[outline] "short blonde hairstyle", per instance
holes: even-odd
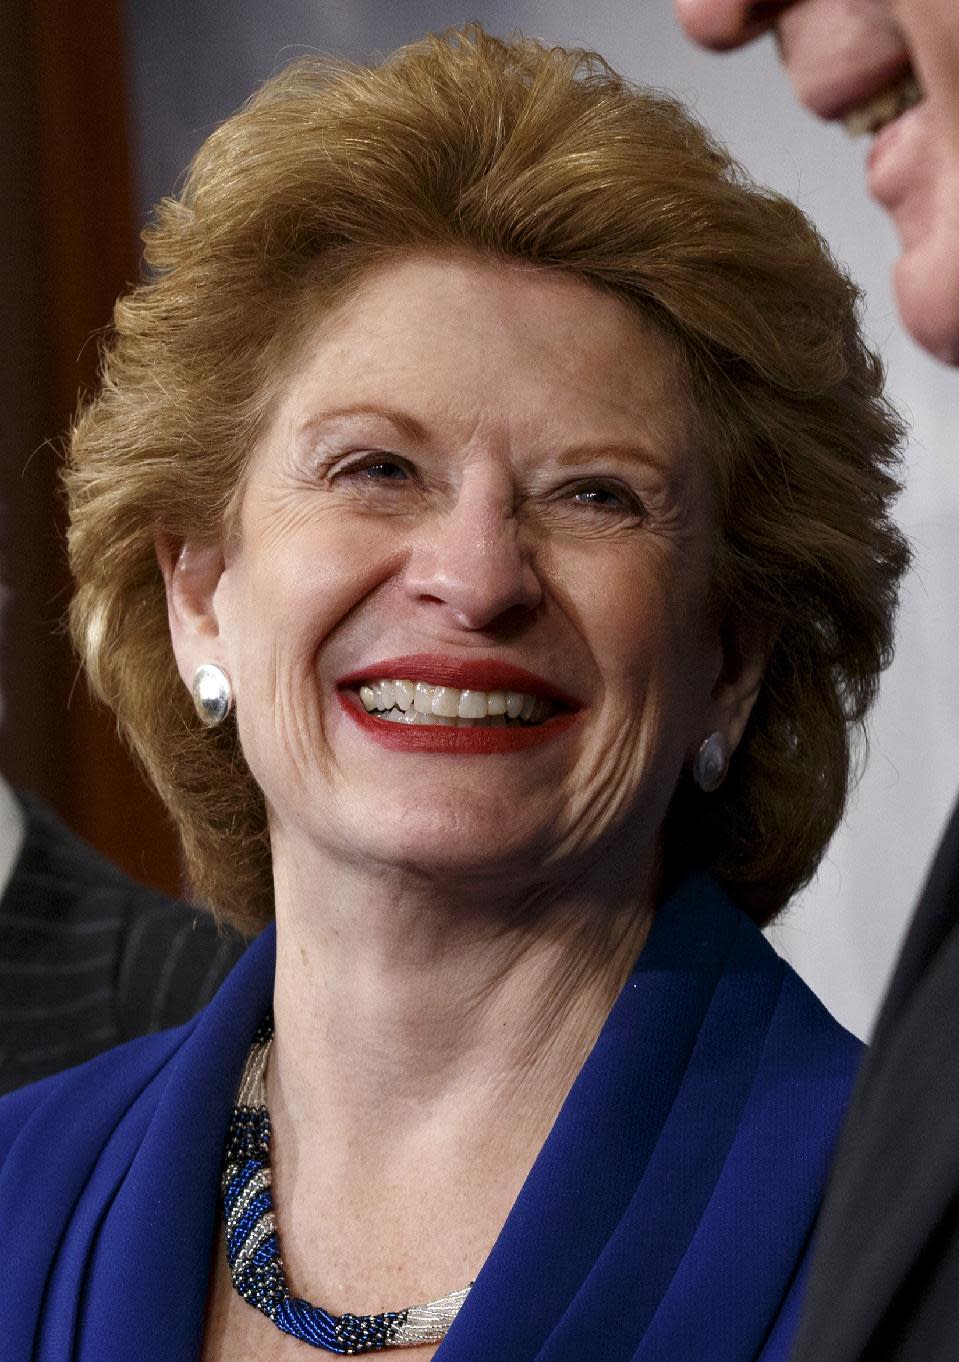
[[[297,62],[273,79],[201,147],[179,198],[163,200],[145,235],[148,278],[117,304],[100,391],[75,422],[66,475],[71,514],[70,555],[77,586],[70,623],[93,687],[111,708],[178,825],[196,892],[241,929],[255,930],[272,914],[273,888],[264,800],[245,765],[233,722],[211,731],[200,726],[174,664],[153,536],[218,536],[278,385],[306,301],[332,302],[372,267],[409,251],[464,249],[572,274],[620,296],[671,336],[687,374],[721,513],[715,584],[734,622],[761,623],[774,640],[762,690],[724,787],[705,797],[684,777],[667,820],[667,873],[705,866],[758,921],[765,922],[813,872],[842,812],[850,776],[851,734],[861,724],[890,655],[897,588],[909,551],[889,517],[903,430],[881,394],[883,371],[859,334],[856,290],[804,215],[788,200],[756,186],[675,100],[628,84],[595,54],[495,38],[473,24],[402,49],[373,69],[318,58]]]

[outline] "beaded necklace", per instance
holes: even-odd
[[[390,1347],[442,1341],[473,1284],[427,1304],[371,1315],[344,1314],[337,1316],[290,1294],[280,1253],[272,1199],[270,1153],[271,1124],[265,1098],[265,1069],[273,1038],[273,1017],[269,1013],[258,1029],[244,1067],[226,1141],[222,1180],[227,1255],[234,1287],[242,1298],[266,1315],[279,1329],[313,1346],[340,1355],[355,1355]]]

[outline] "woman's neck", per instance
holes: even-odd
[[[325,1077],[317,1106],[342,1087],[341,1119],[354,1109],[358,1121],[369,1117],[354,1081],[360,1072],[369,1082],[401,1078],[404,1097],[419,1110],[480,1079],[525,1088],[535,1073],[580,1066],[645,939],[650,919],[650,892],[634,882],[613,896],[606,885],[584,875],[570,886],[529,883],[506,893],[494,882],[365,870],[334,859],[289,860],[277,853],[276,1072],[286,1076],[304,1098]]]
[[[650,922],[650,896],[635,885],[618,897],[588,876],[568,890],[540,885],[507,897],[494,883],[365,871],[336,860],[290,855],[274,844],[277,885],[276,1037],[266,1083],[274,1133],[274,1182],[284,1256],[301,1278],[294,1289],[307,1295],[312,1280],[326,1308],[359,1310],[386,1308],[443,1293],[475,1275],[644,941]],[[317,1252],[317,1218],[337,1225],[336,1241]],[[380,1247],[369,1253],[364,1228],[379,1224]],[[390,1229],[382,1238],[384,1202],[391,1204]]]

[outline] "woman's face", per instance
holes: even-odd
[[[715,532],[708,474],[676,362],[666,339],[618,300],[574,278],[476,257],[407,257],[369,276],[345,304],[319,319],[286,377],[270,422],[251,459],[235,538],[222,550],[187,545],[172,585],[174,639],[185,680],[201,661],[218,661],[233,678],[243,751],[267,798],[275,847],[310,844],[339,858],[440,874],[553,873],[619,854],[629,866],[651,866],[667,804],[690,756],[713,728],[737,742],[758,684],[759,665],[732,665],[723,648],[723,619],[709,598]],[[518,696],[534,697],[533,722],[511,719]],[[436,707],[447,721],[423,723],[421,710]],[[410,690],[379,682],[420,683],[409,709]]]

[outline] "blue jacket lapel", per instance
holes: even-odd
[[[688,881],[658,912],[649,941],[570,1094],[466,1304],[438,1353],[437,1362],[487,1362],[491,1356],[517,1362],[564,1362],[591,1356],[606,1362],[675,1362],[680,1358],[708,1356],[712,1362],[742,1362],[761,1355],[802,1260],[859,1051],[765,942],[756,928],[707,880]],[[785,1357],[791,1328],[766,1358]]]
[[[688,882],[659,909],[645,949],[573,1087],[466,1303],[439,1351],[437,1362],[665,1362],[706,1355],[714,1362],[778,1361],[786,1356],[803,1256],[859,1051],[755,930],[708,880]],[[11,1356],[45,1362],[104,1362],[108,1357],[183,1362],[198,1354],[217,1216],[224,1133],[249,1040],[272,998],[275,940],[269,928],[242,959],[207,1010],[187,1026],[121,1048],[0,1104],[1,1202],[5,1207],[5,1239],[19,1247],[0,1279],[0,1308]],[[35,1170],[44,1169],[44,1202],[38,1203]]]

